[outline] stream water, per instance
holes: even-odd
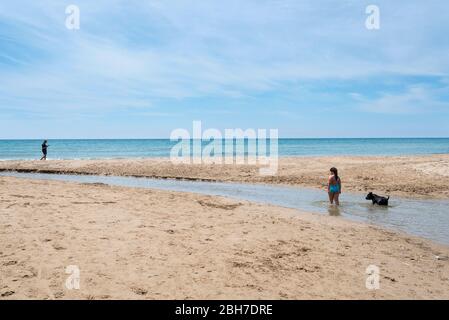
[[[328,204],[326,191],[308,188],[258,184],[207,182],[166,179],[89,175],[47,174],[35,173],[0,172],[0,176],[10,176],[22,178],[67,181],[85,183],[102,183],[110,185],[200,193],[210,195],[216,195],[297,209],[305,211],[343,217],[361,222],[366,222],[397,230],[436,241],[445,244],[449,244],[449,200],[414,200],[397,197],[391,197],[389,207],[383,207],[375,205],[365,199],[365,195],[345,192],[341,196],[341,206],[337,208]]]

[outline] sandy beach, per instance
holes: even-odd
[[[0,177],[0,244],[0,299],[11,299],[262,299],[418,299],[449,298],[449,248],[424,240],[335,217],[323,216],[277,207],[196,194],[117,187],[98,184],[87,184]],[[366,269],[371,264],[380,268],[380,290],[369,290],[365,287]],[[77,265],[80,271],[80,290],[69,290],[64,286],[68,275],[65,271],[68,265]]]
[[[311,187],[325,189],[330,168],[334,166],[338,168],[343,184],[343,190],[364,193],[370,191],[386,195],[396,195],[413,198],[449,198],[449,155],[439,155],[407,156],[386,156],[380,157],[362,156],[294,157],[280,157],[277,176],[260,176],[258,167],[253,165],[239,165],[173,164],[168,158],[150,159],[88,160],[14,161],[0,161],[0,170],[18,170],[26,172],[68,173],[89,174],[140,176],[162,178],[171,178],[197,180],[226,181],[282,184]]]
[[[24,1],[1,1],[0,10],[0,300],[157,300],[154,310],[172,318],[282,316],[287,309],[256,305],[241,308],[238,302],[219,310],[214,303],[183,302],[187,300],[354,300],[449,299],[449,59],[447,43],[449,2],[349,1],[267,1]],[[160,300],[180,300],[164,307]],[[287,302],[301,314],[301,305]]]

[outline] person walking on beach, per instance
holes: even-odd
[[[40,160],[46,160],[47,154],[48,143],[47,140],[43,140],[45,141],[42,144],[42,151],[43,155]]]
[[[337,168],[333,167],[330,169],[331,175],[330,177],[329,175],[328,184],[328,190],[329,200],[331,204],[335,203],[338,207],[339,205],[339,196],[341,193],[341,181],[338,175],[338,171]]]

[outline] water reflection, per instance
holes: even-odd
[[[341,215],[340,208],[341,207],[331,204],[329,204],[328,208],[328,212],[330,216],[339,216]]]

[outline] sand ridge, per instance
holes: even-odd
[[[396,195],[413,198],[449,198],[449,155],[425,155],[421,156],[344,156],[322,157],[283,157],[279,159],[279,168],[276,176],[260,176],[258,166],[248,165],[186,164],[174,164],[167,158],[96,160],[62,160],[40,161],[0,161],[0,170],[19,170],[27,172],[94,174],[128,176],[141,176],[159,178],[170,178],[209,181],[224,181],[281,184],[311,187],[325,189],[330,168],[334,166],[338,168],[343,184],[343,192],[348,191],[364,193],[370,191],[384,195]]]

